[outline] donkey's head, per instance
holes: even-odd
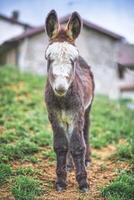
[[[72,14],[66,26],[67,27],[61,27],[58,20],[56,12],[53,9],[48,15],[46,19],[46,32],[50,39],[50,42],[46,50],[46,58],[48,62],[48,77],[51,85],[55,94],[59,96],[64,96],[68,90],[75,76],[75,70],[76,62],[79,56],[79,52],[74,44],[75,40],[78,36],[80,32],[81,28],[81,20],[79,14],[76,12],[72,13]]]

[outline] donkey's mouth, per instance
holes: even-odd
[[[67,91],[62,88],[59,89],[55,89],[55,94],[58,96],[65,96],[66,92]]]

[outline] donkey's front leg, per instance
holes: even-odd
[[[57,174],[56,187],[57,191],[61,191],[66,188],[67,185],[66,180],[67,175],[66,168],[66,160],[68,149],[68,142],[65,133],[64,129],[61,127],[58,121],[57,117],[57,113],[53,111],[49,110],[49,119],[51,123],[53,131],[54,137],[54,150],[56,154],[57,159],[57,163],[56,174]]]
[[[80,133],[78,129],[75,129],[73,132],[70,143],[70,147],[73,158],[75,164],[76,170],[76,179],[79,185],[79,189],[83,191],[83,192],[87,192],[88,190],[88,186],[89,188],[87,181],[87,175],[85,167],[85,143],[84,139],[83,134],[81,131]]]
[[[68,148],[68,143],[64,132],[62,128],[59,128],[58,132],[55,132],[54,135],[54,148],[57,158],[57,167],[56,172],[57,176],[56,185],[56,189],[57,191],[61,191],[65,189],[67,185],[66,180],[67,175],[66,168],[66,160]]]

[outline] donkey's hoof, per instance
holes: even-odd
[[[89,189],[88,187],[83,187],[79,189],[81,190],[80,191],[84,193],[88,193]]]
[[[65,189],[64,188],[58,185],[57,187],[56,185],[56,188],[57,192],[61,192]]]
[[[89,184],[87,183],[88,182],[83,179],[79,185],[79,188],[81,192],[87,193],[89,190]]]
[[[57,192],[61,192],[65,190],[66,188],[66,186],[61,186],[60,184],[56,184],[56,190]]]

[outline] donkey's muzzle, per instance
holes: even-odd
[[[65,88],[61,86],[61,87],[56,88],[55,90],[57,95],[62,96],[64,96],[66,92]]]

